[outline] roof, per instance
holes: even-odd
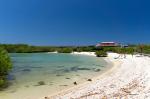
[[[103,43],[116,43],[114,42],[100,42]]]

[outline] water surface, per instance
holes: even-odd
[[[97,75],[102,72],[106,68],[107,64],[102,58],[97,58],[93,56],[78,55],[66,54],[45,53],[24,53],[20,54],[16,53],[10,54],[11,57],[13,62],[13,68],[11,72],[8,77],[9,81],[12,85],[8,88],[3,91],[0,91],[0,99],[34,99],[38,97],[42,97],[42,96],[54,93],[69,87],[74,86],[73,83],[74,82],[80,83]]]

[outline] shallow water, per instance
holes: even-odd
[[[107,67],[107,63],[101,58],[97,58],[93,56],[78,55],[66,54],[45,53],[29,53],[31,54],[25,53],[20,54],[14,53],[9,55],[11,56],[13,63],[13,69],[9,75],[8,78],[10,83],[11,83],[10,87],[4,90],[5,91],[0,91],[0,99],[33,99],[57,92],[66,88],[73,86],[73,82],[81,83],[81,82],[85,81],[90,78],[101,73]]]

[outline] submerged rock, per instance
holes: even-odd
[[[77,71],[78,69],[78,67],[74,66],[75,67],[71,67],[70,70],[73,71]]]
[[[89,68],[85,68],[75,67],[71,67],[70,71],[71,70],[72,71],[85,70],[92,70]]]
[[[75,85],[77,85],[77,82],[72,83]]]
[[[69,86],[67,85],[58,85],[61,86]]]
[[[51,99],[49,97],[45,97],[45,99]]]
[[[24,69],[21,71],[26,72],[30,72],[32,70],[28,69]]]
[[[59,74],[58,74],[55,76],[64,76]]]
[[[92,70],[89,68],[76,68],[79,70]]]
[[[92,81],[92,79],[88,79],[87,81]]]
[[[65,78],[68,79],[72,79],[70,78]]]
[[[37,83],[38,84],[34,86],[39,86],[46,85],[44,81],[40,81]]]
[[[100,72],[102,70],[100,69],[95,69],[95,72]]]
[[[67,69],[62,70],[66,73],[71,72],[69,71],[71,70]]]

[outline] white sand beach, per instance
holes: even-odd
[[[73,52],[70,54],[79,55],[87,55],[92,56],[96,56],[95,53],[96,52]]]
[[[82,84],[80,84],[74,87],[55,94],[44,97],[41,99],[150,99],[150,58],[145,56],[141,56],[141,57],[135,55],[132,57],[131,55],[127,55],[126,58],[120,58],[116,59],[119,55],[115,53],[108,53],[108,57],[104,59],[107,61],[110,61],[114,63],[114,66],[110,69],[98,77],[93,77],[91,82],[88,82],[88,81]],[[80,53],[75,52],[71,54],[74,54],[93,55],[93,53],[84,52],[80,52]]]

